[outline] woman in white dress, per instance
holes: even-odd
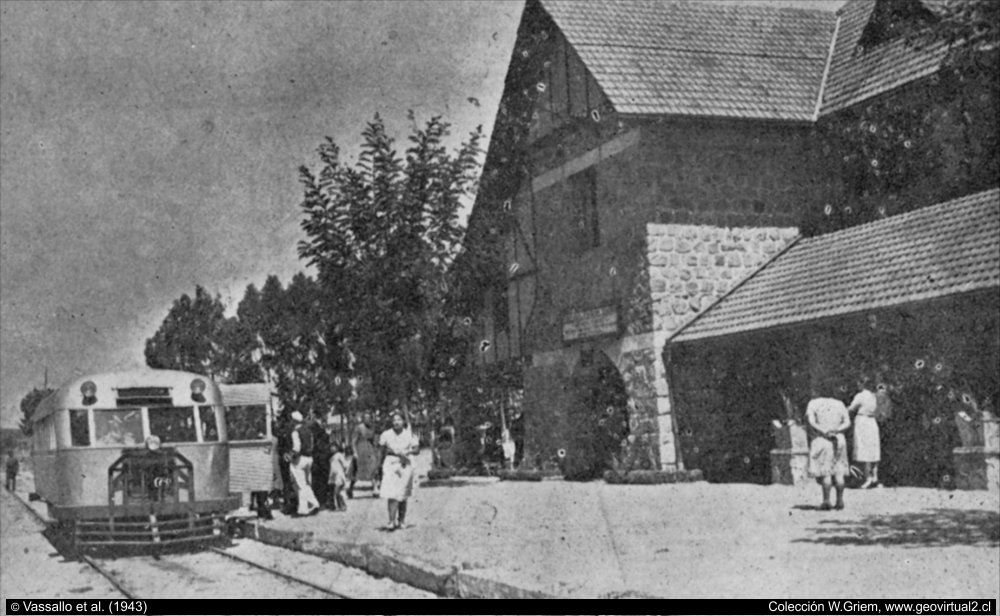
[[[401,412],[394,412],[392,416],[392,428],[383,432],[379,439],[379,445],[382,450],[382,481],[380,489],[380,496],[388,501],[389,530],[395,530],[404,526],[407,507],[407,501],[412,493],[414,477],[411,456],[418,451],[418,444]]]
[[[876,420],[878,401],[876,394],[866,387],[866,383],[862,381],[859,385],[861,390],[854,397],[848,409],[848,413],[857,413],[854,424],[854,460],[864,464],[866,479],[861,489],[878,486],[878,477],[877,472],[880,459],[880,440],[879,427]]]

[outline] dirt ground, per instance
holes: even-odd
[[[0,599],[14,598],[95,599],[125,598],[102,576],[85,563],[65,561],[41,534],[42,526],[12,494],[3,489],[0,493]]]
[[[796,487],[698,483],[654,486],[630,486],[552,481],[534,483],[458,478],[434,487],[419,487],[410,504],[409,528],[393,533],[384,532],[385,502],[367,496],[350,501],[347,513],[323,512],[314,518],[282,518],[267,524],[280,528],[314,531],[316,538],[388,546],[398,552],[445,565],[452,564],[519,587],[572,597],[593,597],[630,591],[665,597],[803,597],[886,598],[997,597],[1000,592],[1000,498],[997,494],[906,488],[848,491],[844,511],[820,511],[818,485]]]

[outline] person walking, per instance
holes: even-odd
[[[861,378],[858,383],[859,391],[854,397],[847,410],[849,414],[856,413],[854,424],[853,453],[855,462],[863,463],[865,474],[865,480],[860,489],[872,488],[879,484],[877,472],[880,456],[880,438],[879,427],[876,419],[878,406],[878,400],[875,393],[867,388],[867,378]]]
[[[292,435],[292,450],[290,458],[290,470],[295,483],[298,500],[298,507],[297,512],[300,516],[316,514],[319,510],[319,504],[311,487],[313,456],[312,428],[304,424],[304,419],[301,413],[297,411],[291,414],[291,418],[295,425]]]
[[[347,498],[353,498],[354,487],[357,481],[372,482],[373,496],[378,497],[378,485],[376,477],[379,464],[377,451],[372,441],[375,433],[372,427],[370,415],[361,416],[357,417],[357,423],[352,432],[350,446],[354,454],[350,482],[347,489]]]
[[[832,509],[830,501],[831,488],[835,483],[837,498],[835,508],[839,510],[844,508],[843,494],[845,477],[849,471],[844,433],[851,425],[847,409],[839,399],[818,396],[819,392],[815,391],[806,409],[806,419],[815,436],[810,444],[809,474],[821,483],[823,496],[822,510]]]
[[[411,455],[416,453],[419,447],[408,425],[402,412],[397,411],[392,414],[392,427],[381,434],[379,444],[382,450],[382,481],[380,491],[381,496],[387,500],[388,506],[389,530],[395,530],[404,527],[407,510],[407,501],[412,493],[414,477]]]
[[[16,492],[16,481],[19,470],[19,461],[14,450],[9,450],[5,466],[5,485],[8,491],[12,492]]]

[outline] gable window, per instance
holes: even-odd
[[[595,167],[591,167],[568,178],[568,184],[570,207],[572,214],[572,227],[578,240],[577,245],[580,252],[600,246],[600,234],[597,201],[597,175]]]

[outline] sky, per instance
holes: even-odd
[[[401,141],[409,133],[408,108],[422,121],[439,114],[453,124],[454,144],[480,124],[490,134],[523,4],[517,0],[481,2],[89,2],[0,2],[0,425],[13,428],[19,419],[18,402],[32,387],[55,386],[83,374],[143,366],[143,349],[176,298],[200,285],[221,296],[232,312],[250,282],[260,287],[271,273],[286,283],[304,267],[295,254],[300,231],[298,166],[316,164],[315,147],[328,135],[349,151],[359,143],[364,124],[378,111]],[[798,5],[834,9],[843,3],[813,1]]]

